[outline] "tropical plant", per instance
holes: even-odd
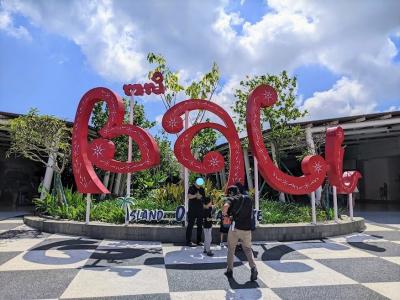
[[[207,179],[204,187],[206,196],[211,198],[211,199],[213,203],[217,208],[222,208],[222,207],[224,203],[224,199],[225,195],[224,191],[219,189],[215,188],[213,183],[211,180]]]
[[[123,209],[125,214],[125,225],[128,225],[129,221],[130,206],[133,205],[134,205],[134,201],[135,199],[131,197],[127,196],[125,197],[118,197],[117,200],[119,204]]]
[[[178,184],[174,184],[168,183],[166,185],[154,190],[150,193],[149,199],[153,201],[155,208],[169,208],[166,210],[175,210],[176,207],[183,204],[184,194],[184,189],[182,185]]]

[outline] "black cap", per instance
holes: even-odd
[[[227,191],[227,195],[237,195],[239,194],[239,190],[237,186],[236,185],[232,185],[228,187]]]

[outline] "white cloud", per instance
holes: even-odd
[[[237,37],[237,33],[236,32],[232,27],[232,26],[237,25],[241,25],[244,21],[244,19],[240,18],[240,17],[239,13],[233,13],[227,14],[222,7],[219,9],[219,13],[217,18],[213,25],[213,30],[217,33],[221,35],[223,39],[228,41],[228,42],[233,40]]]
[[[125,23],[124,20],[115,15],[112,1],[74,1],[62,2],[56,1],[52,2],[32,1],[14,1],[12,2],[6,2],[4,6],[10,12],[17,12],[26,16],[37,26],[42,27],[51,32],[62,35],[76,43],[80,47],[91,67],[106,79],[118,81],[131,79],[135,76],[143,76],[144,70],[143,64],[144,60],[144,54],[138,50],[137,29],[132,22]]]
[[[157,115],[156,118],[157,125],[160,125],[161,127],[163,115],[161,114],[162,115]]]
[[[5,33],[18,39],[24,39],[30,41],[31,41],[31,36],[25,27],[21,26],[16,27],[13,22],[12,18],[8,12],[4,10],[0,10],[0,30],[4,31]]]
[[[216,97],[217,102],[229,110],[233,100],[233,91],[241,78],[248,74],[276,73],[285,69],[290,72],[305,64],[320,64],[342,78],[327,91],[315,94],[304,102],[311,114],[311,118],[320,118],[327,115],[323,107],[330,107],[331,113],[337,115],[363,113],[374,111],[388,99],[398,99],[400,94],[400,66],[392,61],[398,50],[388,36],[400,33],[400,2],[396,0],[378,1],[348,1],[268,0],[270,10],[257,22],[251,23],[243,19],[239,12],[227,12],[228,1],[111,1],[107,0],[79,1],[15,1],[3,2],[7,16],[17,13],[25,16],[35,25],[74,41],[82,50],[90,66],[106,79],[124,82],[145,77],[150,68],[144,58],[149,51],[165,54],[168,62],[189,81],[209,69],[212,62],[216,60],[227,83]],[[0,27],[15,28],[6,17],[0,17]],[[241,26],[241,33],[236,32],[236,28]]]
[[[321,92],[317,92],[310,98],[306,99],[302,107],[303,109],[307,110],[312,117],[325,118],[331,118],[343,116],[360,115],[358,114],[370,113],[374,111],[377,103],[370,101],[370,96],[368,92],[359,82],[343,77],[329,90]]]
[[[213,101],[222,107],[232,116],[233,114],[232,105],[232,101],[234,98],[234,96],[236,89],[240,87],[240,80],[237,76],[232,76],[230,79],[222,88],[213,98]]]

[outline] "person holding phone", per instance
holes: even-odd
[[[188,225],[186,231],[186,245],[191,247],[196,246],[191,242],[192,232],[195,223],[196,221],[197,231],[197,237],[196,244],[200,246],[203,245],[201,241],[202,240],[203,222],[203,205],[205,197],[205,193],[204,186],[205,182],[203,178],[197,178],[194,184],[189,188],[188,193],[189,204],[188,207]]]
[[[239,240],[241,240],[243,251],[247,258],[251,271],[250,281],[254,281],[257,280],[258,273],[255,262],[252,250],[252,225],[253,207],[251,198],[247,195],[241,194],[237,185],[227,187],[227,198],[223,207],[223,216],[227,224],[229,219],[232,220],[228,234],[228,244],[227,267],[225,274],[229,279],[233,279],[233,271],[235,250]]]

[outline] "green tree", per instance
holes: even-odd
[[[148,62],[157,66],[149,74],[149,79],[154,72],[158,71],[162,73],[164,78],[164,84],[166,88],[165,93],[160,95],[165,108],[167,110],[176,104],[181,97],[196,99],[203,99],[211,101],[214,94],[218,86],[220,76],[218,67],[216,63],[213,63],[211,70],[203,75],[199,81],[193,81],[187,85],[181,83],[178,72],[172,71],[170,67],[168,66],[165,58],[160,54],[148,53],[147,58]],[[196,135],[191,144],[193,153],[196,157],[201,159],[205,153],[209,152],[215,146],[218,136],[217,132],[211,129],[205,129]],[[199,110],[192,121],[191,124],[197,124],[203,121],[206,111]]]
[[[70,138],[71,140],[71,131],[63,120],[47,115],[39,115],[38,109],[31,109],[27,114],[14,119],[10,121],[9,126],[11,140],[11,144],[6,156],[9,157],[12,155],[21,156],[34,161],[42,163],[43,165],[51,167],[55,173],[55,192],[60,200],[65,202],[65,198],[61,181],[61,175],[70,158],[71,150]],[[49,186],[44,188],[48,190]]]
[[[175,178],[179,176],[179,169],[180,167],[175,157],[171,148],[171,143],[166,136],[167,135],[162,134],[161,136],[156,136],[156,140],[160,151],[160,164],[150,169],[145,170],[138,172],[132,174],[132,185],[133,193],[136,198],[143,198],[149,195],[149,190],[161,188],[167,181],[173,182]]]
[[[50,166],[56,173],[61,174],[70,158],[71,148],[70,142],[71,136],[71,130],[67,126],[65,122],[53,116],[39,114],[37,109],[31,109],[27,114],[11,120],[9,125],[11,141],[10,147],[7,153],[7,158],[11,155],[22,156],[28,159],[39,162],[48,167],[48,158],[51,157],[54,163]]]
[[[292,149],[297,149],[300,147],[304,147],[304,143],[298,143],[304,139],[304,132],[300,126],[291,124],[295,121],[305,116],[308,111],[303,111],[298,108],[295,103],[296,95],[297,78],[289,76],[285,70],[277,75],[272,75],[268,74],[259,76],[252,77],[248,76],[240,82],[240,87],[235,92],[235,102],[233,106],[235,122],[239,131],[246,131],[246,107],[248,97],[251,91],[261,84],[267,84],[273,87],[277,91],[278,99],[275,105],[262,110],[261,119],[261,124],[269,123],[268,137],[269,147],[271,150],[273,160],[276,166],[283,167],[288,171],[286,167],[282,165],[282,159],[285,155],[285,150]]]

